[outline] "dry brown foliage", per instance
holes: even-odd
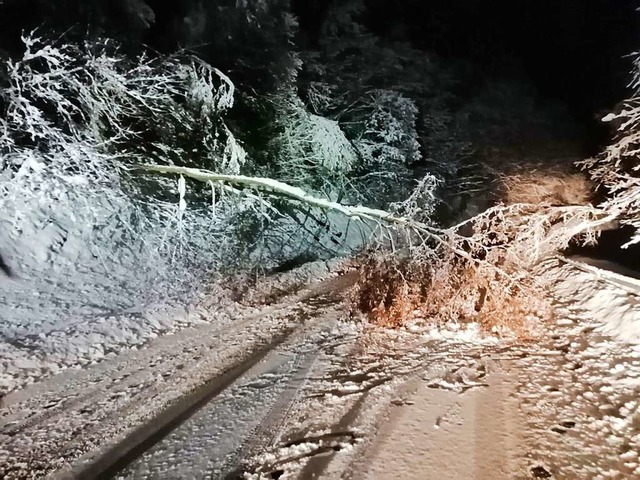
[[[595,237],[595,232],[587,227],[599,221],[599,212],[589,206],[559,207],[540,205],[515,204],[510,206],[497,206],[449,230],[432,231],[429,238],[420,237],[421,242],[394,253],[375,251],[365,254],[361,260],[360,277],[353,295],[353,309],[367,315],[373,323],[387,327],[398,327],[417,319],[439,322],[476,322],[486,329],[499,333],[507,331],[525,337],[531,335],[537,326],[553,317],[553,308],[543,279],[532,276],[532,268],[541,260],[566,247],[570,241],[591,242]]]
[[[504,203],[508,205],[522,203],[543,205],[586,205],[591,202],[593,187],[585,175],[572,171],[567,167],[538,165],[527,171],[518,171],[501,174],[499,178],[499,196]]]
[[[536,323],[553,317],[553,309],[543,289],[529,279],[523,279],[516,283],[508,281],[498,273],[485,268],[480,268],[464,258],[453,261],[436,261],[430,269],[411,260],[379,253],[368,253],[362,261],[359,280],[353,293],[353,305],[356,310],[366,314],[372,323],[386,327],[397,328],[415,320],[424,319],[435,322],[476,322],[488,331],[514,333],[521,337],[528,337],[532,332]]]
[[[546,205],[586,205],[592,203],[595,184],[585,174],[576,169],[576,162],[581,159],[580,147],[570,142],[552,142],[509,146],[505,145],[488,147],[480,150],[483,165],[487,168],[490,187],[494,201],[509,205],[519,203]]]
[[[358,284],[353,296],[354,309],[367,315],[373,323],[389,327],[398,327],[418,319],[439,322],[477,322],[487,330],[512,332],[526,337],[543,322],[553,317],[553,309],[544,278],[536,278],[532,273],[536,264],[568,247],[570,243],[587,244],[595,242],[599,231],[613,220],[608,213],[593,207],[593,182],[574,168],[575,156],[567,156],[567,152],[578,151],[571,145],[550,143],[545,145],[503,146],[482,152],[486,175],[484,187],[487,203],[496,205],[465,221],[446,229],[415,226],[416,235],[409,234],[408,248],[396,253],[370,252],[363,257]]]

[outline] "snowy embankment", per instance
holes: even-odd
[[[640,345],[640,280],[623,275],[618,274],[613,271],[617,266],[612,264],[606,269],[607,265],[600,261],[601,268],[587,264],[588,259],[579,258],[575,260],[569,259],[562,259],[558,268],[550,269],[548,273],[554,285],[554,295],[561,302],[584,318],[595,323],[598,331],[615,339],[624,344],[631,344]]]
[[[160,241],[158,233],[168,227],[149,225],[134,237],[116,219],[132,207],[123,200],[115,205],[112,198],[103,198],[103,209],[82,210],[87,199],[77,195],[73,200],[78,204],[43,212],[36,209],[22,221],[20,231],[11,228],[7,217],[0,218],[0,245],[16,273],[16,278],[0,277],[0,395],[69,368],[79,367],[100,361],[125,349],[136,349],[154,338],[205,322],[225,325],[247,309],[229,298],[229,292],[217,287],[206,275],[206,265],[190,265],[184,257],[167,258],[154,243]],[[327,275],[328,269],[325,262],[315,262],[268,285],[274,292],[290,290],[305,279]],[[89,222],[97,217],[112,220],[97,227]]]
[[[153,250],[146,241],[125,238],[126,230],[118,225],[91,225],[82,211],[81,197],[76,197],[77,204],[44,212],[35,210],[20,222],[20,230],[14,229],[6,217],[0,219],[0,245],[15,273],[15,278],[0,277],[0,394],[67,368],[89,364],[125,348],[134,348],[157,336],[200,321],[198,310],[192,306],[198,302],[200,277],[183,264],[169,261]],[[117,218],[116,212],[124,206],[106,203],[100,213]]]
[[[234,171],[243,154],[230,134],[219,138],[219,130],[226,132],[218,117],[233,104],[233,86],[226,76],[193,58],[156,60],[144,55],[134,60],[122,56],[109,40],[80,45],[49,41],[33,32],[23,37],[23,57],[5,61],[0,122],[0,252],[17,276],[13,279],[0,278],[0,395],[65,368],[89,364],[123,348],[136,347],[156,336],[201,320],[194,309],[208,271],[221,264],[221,255],[231,256],[226,244],[233,242],[223,206],[217,205],[217,216],[202,208],[185,208],[184,184],[135,178],[130,167],[150,159],[171,164],[174,157],[185,158],[180,132],[167,132],[174,123],[190,131],[195,124],[206,131],[201,137],[188,139],[191,150],[199,146],[206,158],[220,158],[220,171]],[[152,146],[140,141],[141,137],[158,139]],[[194,115],[204,109],[209,116]]]
[[[227,320],[233,316],[234,306],[221,292],[210,291],[211,276],[207,273],[219,254],[213,246],[224,249],[209,212],[179,212],[177,204],[147,204],[123,191],[115,180],[112,185],[90,185],[83,177],[69,178],[37,173],[45,167],[34,161],[22,163],[17,171],[5,170],[0,177],[0,251],[16,275],[12,278],[0,277],[0,395],[68,368],[86,365],[128,348],[136,348],[154,338],[203,321],[204,309],[214,310],[214,319]]]

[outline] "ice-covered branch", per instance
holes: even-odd
[[[470,253],[475,249],[507,248],[507,244],[515,240],[529,247],[520,249],[523,259],[533,263],[545,253],[566,244],[575,237],[586,234],[592,235],[604,226],[616,219],[616,214],[589,206],[543,207],[523,204],[494,207],[470,220],[446,229],[442,229],[407,216],[400,216],[384,210],[342,204],[312,195],[301,188],[270,178],[220,174],[199,169],[175,166],[143,165],[143,169],[156,173],[177,174],[205,183],[229,184],[240,188],[257,190],[311,207],[337,212],[349,218],[389,225],[397,229],[416,233],[418,237],[444,247],[459,256],[475,263],[482,262],[481,258]],[[484,237],[495,232],[503,236],[505,241],[486,246]],[[459,232],[467,225],[472,225],[476,235],[466,236]]]
[[[160,173],[170,173],[179,174],[192,179],[204,182],[224,183],[238,185],[248,188],[266,191],[278,196],[303,203],[310,206],[338,212],[348,217],[364,220],[382,221],[400,225],[406,225],[412,221],[404,217],[399,217],[383,210],[369,208],[362,206],[349,206],[311,195],[302,189],[270,178],[255,177],[239,175],[226,175],[193,168],[174,166],[150,165],[143,165],[142,168],[149,171]]]

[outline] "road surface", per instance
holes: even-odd
[[[0,475],[4,478],[124,478],[128,479],[231,478],[438,478],[503,479],[522,478],[640,478],[640,349],[639,344],[640,298],[628,287],[565,262],[555,261],[545,267],[554,276],[560,316],[538,338],[527,341],[498,338],[479,331],[475,325],[426,325],[399,330],[383,330],[353,319],[344,310],[340,292],[346,291],[352,279],[340,277],[317,283],[224,325],[206,323],[157,339],[145,348],[129,351],[84,369],[67,371],[5,397],[0,416]]]

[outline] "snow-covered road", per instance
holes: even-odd
[[[199,325],[157,339],[145,348],[128,350],[87,368],[69,370],[6,396],[0,409],[0,478],[26,478],[45,475],[62,468],[72,475],[100,471],[110,471],[112,464],[125,462],[130,457],[130,450],[160,433],[159,429],[181,419],[182,415],[225,388],[287,338],[302,329],[297,335],[303,335],[308,321],[319,322],[321,318],[311,313],[336,303],[332,298],[334,288],[330,279],[328,283],[282,299],[279,303],[258,309],[247,307],[243,315],[229,322],[201,321]],[[315,343],[305,339],[297,348],[314,348]],[[331,297],[315,306],[313,298],[324,295]],[[329,312],[329,325],[342,315],[335,310],[332,317]],[[78,459],[77,468],[67,468]]]
[[[207,322],[155,340],[144,349],[125,352],[82,370],[71,370],[8,395],[0,412],[0,473],[5,479],[32,478],[54,473],[53,478],[93,478],[100,474],[122,478],[312,478],[425,478],[426,468],[438,478],[640,478],[640,347],[634,341],[640,310],[633,294],[566,264],[556,263],[545,268],[555,277],[560,316],[539,337],[528,341],[502,339],[481,333],[475,325],[415,326],[402,330],[384,330],[346,318],[336,294],[350,283],[343,277],[331,279],[226,323]]]
[[[140,479],[167,478],[177,479],[218,478],[229,476],[246,459],[272,445],[280,424],[286,421],[288,411],[299,390],[308,379],[309,372],[319,355],[336,342],[343,341],[349,329],[338,323],[339,314],[331,305],[320,302],[316,308],[327,309],[324,313],[307,308],[299,314],[309,318],[282,344],[272,350],[258,363],[241,376],[228,388],[156,444],[122,472],[118,473],[118,478]]]

